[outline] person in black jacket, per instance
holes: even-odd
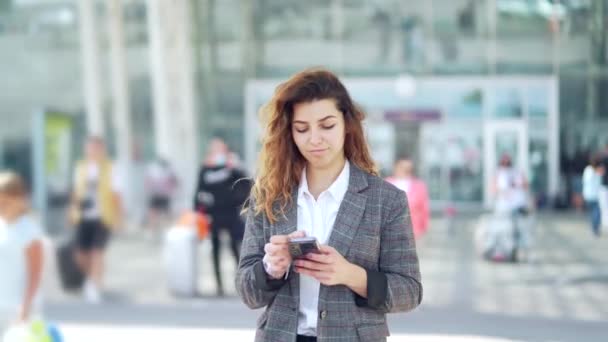
[[[221,275],[220,260],[220,241],[219,237],[221,229],[226,229],[229,233],[231,240],[231,250],[238,264],[240,248],[244,232],[244,223],[239,215],[243,204],[248,197],[251,187],[251,182],[239,167],[236,155],[230,152],[226,144],[220,138],[214,138],[211,142],[208,155],[199,173],[198,182],[194,200],[194,210],[210,215],[211,221],[212,255],[218,296],[223,296],[224,292]]]

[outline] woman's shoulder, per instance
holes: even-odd
[[[588,165],[584,168],[583,173],[590,173],[594,171],[593,167],[590,165]]]
[[[33,241],[42,239],[44,236],[44,232],[42,227],[38,219],[31,213],[29,213],[24,215],[20,218],[14,223],[12,228],[16,229],[18,242],[21,245],[25,246],[29,245]]]
[[[369,188],[377,190],[380,192],[381,196],[391,198],[395,196],[404,192],[396,186],[390,182],[391,178],[384,179],[379,176],[367,173],[368,183]]]

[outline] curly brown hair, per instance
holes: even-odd
[[[259,156],[256,180],[252,190],[252,196],[256,201],[255,214],[264,213],[270,222],[276,222],[277,218],[273,207],[278,204],[279,214],[284,214],[287,206],[292,204],[292,192],[299,183],[302,171],[306,164],[306,160],[299,151],[292,137],[292,124],[295,104],[327,99],[333,100],[338,110],[344,115],[345,127],[345,140],[344,145],[345,157],[353,164],[364,171],[374,175],[378,174],[376,166],[371,157],[364,134],[362,124],[365,114],[352,100],[345,87],[333,73],[323,69],[315,68],[301,71],[277,87],[271,100],[261,109],[260,114],[265,129],[265,133],[262,138],[262,148]]]

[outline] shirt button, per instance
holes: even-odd
[[[320,313],[320,317],[322,320],[326,318],[327,316],[327,312],[326,310],[322,310]]]

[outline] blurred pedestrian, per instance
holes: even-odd
[[[385,313],[411,310],[420,304],[422,292],[418,262],[406,199],[402,192],[379,177],[365,140],[362,124],[364,113],[356,107],[340,80],[329,71],[312,69],[300,72],[278,87],[265,110],[267,131],[262,143],[257,177],[249,203],[245,236],[236,282],[239,295],[249,308],[267,307],[258,321],[255,341],[309,341],[350,340],[385,341],[389,334]],[[318,242],[318,251],[293,261],[288,248],[291,238],[309,236]]]
[[[511,221],[513,234],[509,238],[513,240],[512,244],[517,251],[523,253],[529,252],[531,245],[531,228],[525,219],[531,214],[531,210],[528,190],[529,188],[527,179],[523,173],[513,165],[511,156],[507,154],[503,154],[500,160],[498,169],[494,180],[495,208],[495,213],[500,217],[508,217]],[[524,256],[517,255],[513,258],[520,258]]]
[[[152,230],[152,233],[159,233],[160,229],[171,222],[172,206],[172,201],[178,186],[177,176],[166,159],[160,158],[150,164],[146,171],[145,184],[148,200],[148,208],[146,218],[146,227]]]
[[[74,191],[72,197],[71,219],[76,228],[76,240],[77,248],[76,259],[86,278],[84,286],[84,295],[86,300],[96,304],[102,300],[101,293],[103,281],[105,249],[110,238],[111,232],[119,227],[122,218],[121,191],[120,175],[114,169],[111,160],[107,157],[104,140],[99,137],[91,137],[86,141],[85,150],[85,159],[77,163],[74,175]]]
[[[494,183],[495,203],[495,208],[497,212],[520,213],[524,213],[529,211],[527,194],[528,188],[528,184],[524,174],[513,166],[511,156],[505,153],[501,157]]]
[[[608,229],[608,142],[605,146],[604,150],[599,153],[601,159],[601,163],[604,171],[600,188],[598,194],[598,204],[600,209],[601,223],[602,228]]]
[[[592,233],[596,236],[600,237],[601,214],[600,210],[599,199],[600,190],[602,185],[602,178],[605,172],[600,155],[593,155],[590,160],[590,163],[584,170],[582,178],[583,195],[585,202],[585,204],[589,214],[592,231]]]
[[[404,158],[397,161],[394,166],[394,171],[392,176],[385,179],[407,194],[408,205],[415,237],[419,238],[428,230],[429,218],[429,198],[427,188],[425,182],[414,176],[414,162],[410,159]]]
[[[238,264],[240,251],[244,230],[244,225],[240,213],[243,203],[249,194],[250,186],[245,174],[239,167],[238,157],[230,151],[224,141],[219,138],[215,138],[211,141],[208,154],[200,171],[194,201],[194,211],[203,212],[211,218],[212,255],[218,296],[224,296],[224,290],[221,272],[220,257],[220,232],[226,229],[230,236],[230,245],[233,256]]]
[[[0,338],[9,325],[27,322],[41,314],[41,305],[39,293],[43,267],[43,231],[39,224],[31,215],[27,189],[22,178],[14,172],[0,172],[0,271],[2,275],[0,282]]]

